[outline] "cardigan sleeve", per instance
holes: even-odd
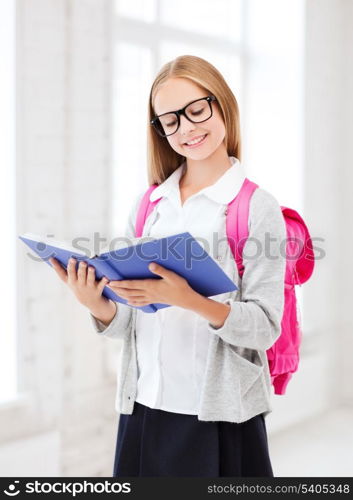
[[[131,329],[134,309],[130,306],[120,303],[115,303],[117,307],[115,315],[109,325],[107,326],[99,320],[89,311],[89,313],[95,332],[100,335],[116,339],[124,338],[125,336]],[[138,194],[133,203],[129,213],[124,236],[130,239],[135,239],[135,225],[138,207],[145,191]]]
[[[221,301],[231,306],[228,316],[222,326],[217,328],[207,321],[208,330],[214,334],[218,335],[225,341],[236,346],[267,351],[275,342],[281,333],[281,323],[284,307],[284,281],[286,265],[285,245],[286,235],[286,227],[281,208],[273,195],[262,188],[257,188],[254,192],[250,201],[249,212],[249,236],[243,248],[243,259],[244,269],[243,276],[240,282],[240,301],[229,298]],[[233,257],[231,250],[229,254]]]

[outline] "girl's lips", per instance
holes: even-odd
[[[184,142],[184,147],[191,148],[195,148],[201,145],[205,142],[205,138],[206,139],[208,134],[205,134],[203,139],[199,142],[195,144],[189,145],[185,143]]]

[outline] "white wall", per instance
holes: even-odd
[[[329,401],[330,406],[342,401],[353,403],[353,390],[350,382],[352,369],[351,352],[353,346],[351,305],[353,295],[351,289],[353,274],[351,263],[352,248],[351,217],[353,205],[351,191],[353,179],[352,167],[352,140],[353,124],[352,120],[353,102],[351,92],[353,80],[352,48],[353,44],[353,6],[351,0],[341,0],[334,2],[327,0],[319,2],[309,0],[307,10],[306,141],[306,168],[305,195],[307,211],[310,222],[325,239],[326,257],[317,264],[314,280],[306,287],[307,321],[315,331],[317,339],[313,349],[323,352],[322,343],[328,342],[326,370],[322,375],[327,382]]]
[[[334,161],[334,170],[338,169],[339,175],[338,195],[340,202],[340,211],[339,215],[340,225],[340,236],[336,243],[336,254],[339,265],[339,272],[337,280],[337,294],[339,298],[339,310],[338,315],[341,319],[340,329],[341,333],[340,347],[337,364],[339,368],[338,379],[335,389],[340,388],[340,397],[346,404],[353,405],[353,388],[351,382],[353,364],[352,360],[353,344],[353,326],[352,307],[353,295],[352,288],[353,278],[352,257],[353,239],[352,228],[353,200],[352,196],[353,174],[353,99],[352,95],[353,83],[353,57],[352,53],[353,41],[353,2],[349,0],[344,0],[344,41],[341,49],[343,62],[342,106],[343,110],[341,119],[342,123],[342,147],[344,154],[341,170],[338,161]]]
[[[42,234],[52,234],[59,239],[69,239],[74,236],[92,236],[94,231],[105,232],[108,226],[110,150],[110,68],[109,1],[79,0],[19,0],[17,6],[17,59],[18,70],[17,93],[17,125],[18,233],[30,231]],[[0,458],[6,451],[9,461],[5,474],[24,472],[23,459],[26,450],[10,443],[43,434],[42,444],[53,431],[60,434],[60,445],[55,445],[54,465],[59,464],[58,475],[99,476],[112,474],[117,416],[114,409],[115,375],[109,366],[118,353],[119,345],[95,335],[86,309],[78,303],[69,290],[46,264],[34,262],[27,257],[23,244],[18,241],[19,347],[20,389],[27,397],[0,408],[0,442],[7,447],[0,451]],[[33,462],[28,465],[28,474],[41,475],[46,471],[33,454]]]

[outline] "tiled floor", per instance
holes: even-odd
[[[340,408],[318,418],[308,420],[300,425],[278,433],[269,437],[269,449],[274,475],[278,477],[341,477],[353,477],[353,409]]]

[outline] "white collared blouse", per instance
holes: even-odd
[[[207,321],[195,312],[176,306],[161,309],[149,315],[137,309],[136,324],[136,338],[138,369],[138,377],[136,401],[150,407],[178,413],[198,414],[202,382],[206,363],[210,333],[207,328]],[[179,182],[185,163],[177,169],[150,194],[151,202],[162,197],[146,221],[142,236],[161,237],[188,231],[218,263],[229,277],[233,279],[236,265],[234,259],[226,259],[224,250],[227,245],[225,229],[225,210],[228,204],[236,195],[240,189],[245,178],[243,168],[238,159],[230,156],[232,165],[213,185],[206,187],[189,197],[181,205]],[[211,298],[219,300],[227,295],[221,294]]]

